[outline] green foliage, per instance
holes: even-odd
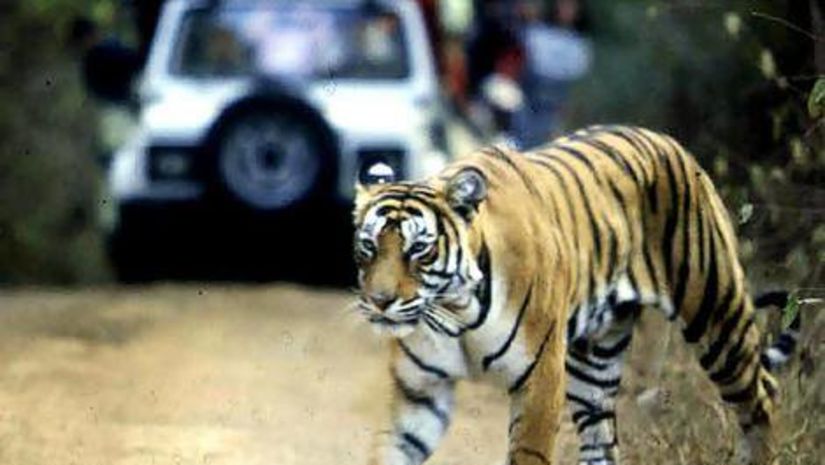
[[[800,306],[800,300],[796,291],[789,296],[787,305],[782,311],[781,327],[783,331],[787,330],[791,325],[798,315]]]
[[[93,143],[95,111],[80,86],[75,59],[65,47],[66,26],[74,14],[85,12],[87,7],[95,3],[66,0],[20,1],[5,3],[0,9],[4,21],[0,30],[0,164],[0,283],[72,283],[99,280],[105,276],[102,238],[96,222],[102,174],[94,162]]]
[[[814,66],[814,40],[804,31],[812,29],[808,2],[776,1],[685,2],[590,0],[593,23],[592,35],[595,51],[594,70],[574,91],[568,110],[568,124],[572,128],[594,123],[628,123],[651,127],[672,134],[693,153],[715,181],[734,217],[739,217],[742,254],[756,287],[782,285],[822,288],[825,274],[822,250],[814,241],[814,232],[825,219],[825,128],[824,120],[825,85]]]
[[[819,77],[810,93],[807,104],[808,111],[811,118],[825,117],[825,77]]]

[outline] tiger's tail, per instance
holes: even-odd
[[[801,312],[797,311],[787,328],[782,330],[775,342],[765,348],[761,355],[761,363],[768,371],[773,372],[777,371],[791,359],[799,340],[801,324]],[[791,295],[789,291],[780,290],[778,291],[772,291],[761,294],[754,299],[754,306],[759,309],[770,307],[775,307],[782,311],[787,308],[791,299]]]

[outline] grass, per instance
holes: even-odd
[[[690,347],[684,344],[677,328],[655,318],[647,318],[640,326],[626,372],[619,401],[620,435],[623,456],[628,464],[719,464],[732,463],[738,432],[736,417],[720,402],[716,389],[699,366]],[[813,306],[806,306],[803,311],[803,333],[796,358],[778,374],[782,390],[779,412],[780,441],[778,451],[778,463],[784,465],[820,464],[825,453],[825,374],[817,365],[825,354],[825,313]]]

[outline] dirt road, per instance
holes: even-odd
[[[0,465],[141,465],[145,464],[278,465],[364,464],[375,434],[384,427],[389,382],[384,347],[356,315],[344,311],[352,296],[346,293],[288,286],[230,287],[189,285],[71,292],[32,290],[0,293]],[[726,463],[730,422],[714,404],[712,387],[679,363],[667,363],[663,383],[678,393],[651,417],[628,405],[635,396],[623,395],[619,408],[628,412],[622,436],[628,463]],[[459,386],[457,415],[446,440],[428,465],[502,464],[505,445],[506,399],[492,387],[464,384]],[[808,430],[789,445],[802,460],[786,463],[816,463],[811,452],[821,444],[823,418],[819,412],[808,425]],[[569,423],[564,426],[558,454],[563,464],[575,463],[575,444]],[[796,422],[822,403],[818,388],[791,412]],[[623,388],[638,389],[640,377],[632,369]]]
[[[17,292],[0,297],[0,463],[9,465],[216,464],[363,464],[376,431],[382,428],[389,383],[382,344],[356,318],[343,310],[353,297],[343,292],[308,290],[295,287],[220,288],[191,286],[69,293]],[[489,388],[466,385],[459,393],[460,408],[449,438],[433,459],[434,464],[499,463],[503,455],[506,401]]]

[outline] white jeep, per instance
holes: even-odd
[[[165,4],[138,91],[141,102],[138,129],[113,156],[107,183],[117,211],[112,238],[120,253],[144,237],[146,227],[155,228],[155,214],[176,216],[175,211],[197,208],[211,212],[239,211],[274,216],[300,209],[350,203],[354,184],[362,169],[380,161],[387,164],[404,178],[418,178],[437,172],[447,161],[445,112],[423,19],[412,0],[170,0]]]

